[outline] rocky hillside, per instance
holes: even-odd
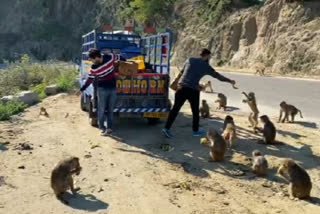
[[[290,73],[301,72],[309,74],[320,74],[320,17],[320,1],[316,0],[307,1],[283,0],[268,0],[261,6],[257,6],[244,9],[233,9],[232,12],[228,12],[213,26],[201,21],[197,18],[185,19],[188,20],[185,24],[185,28],[180,31],[176,44],[174,59],[174,63],[181,64],[189,54],[197,55],[202,47],[209,47],[214,54],[212,63],[221,66],[250,69],[257,64],[263,64],[270,72]],[[191,17],[190,14],[197,6],[200,1],[189,0],[187,5],[182,8],[176,8],[183,17]]]
[[[11,59],[11,60],[18,59],[22,54],[26,53],[40,60],[46,60],[51,58],[55,58],[61,60],[69,60],[80,56],[81,35],[91,30],[99,25],[100,18],[99,15],[103,9],[108,11],[108,8],[104,5],[102,0],[67,0],[56,0],[52,1],[42,0],[1,0],[0,7],[0,58]],[[113,20],[107,16],[113,13],[108,13],[104,17],[110,21]]]
[[[180,65],[189,55],[197,55],[202,47],[209,47],[214,54],[212,63],[219,66],[248,69],[252,69],[256,64],[263,65],[271,72],[288,73],[320,74],[320,20],[319,16],[320,0],[163,0],[161,4],[156,0],[65,0],[48,1],[44,0],[1,0],[0,15],[0,59],[18,59],[22,54],[26,53],[40,60],[54,59],[67,60],[78,58],[80,51],[81,35],[104,23],[114,25],[134,19],[141,25],[154,25],[158,27],[169,27],[173,30],[175,37],[173,62]]]

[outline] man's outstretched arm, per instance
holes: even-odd
[[[220,81],[224,82],[228,82],[232,84],[233,85],[235,85],[236,82],[235,81],[228,78],[222,75],[216,71],[210,66],[209,67],[210,70],[209,75],[210,75],[214,78],[218,79]]]

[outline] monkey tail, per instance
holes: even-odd
[[[300,114],[300,117],[303,118],[302,113],[300,110],[298,110]]]

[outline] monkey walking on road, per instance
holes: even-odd
[[[246,99],[243,100],[243,103],[248,103],[249,106],[252,112],[250,114],[248,119],[251,125],[251,127],[253,127],[254,132],[256,132],[256,128],[258,124],[258,120],[259,110],[258,110],[255,96],[254,92],[249,92],[251,93],[247,94],[244,92],[241,93],[244,95],[245,95]]]
[[[256,71],[255,74],[259,74],[261,76],[265,76],[265,66],[263,64],[259,64],[255,66],[254,67]]]
[[[289,187],[289,193],[291,198],[297,198],[302,199],[309,198],[312,187],[312,183],[310,178],[307,172],[301,167],[292,160],[288,159],[285,159],[281,165],[278,170],[278,173],[288,181],[290,182]]]
[[[281,123],[279,122],[285,123],[286,121],[289,122],[289,116],[291,116],[291,123],[294,123],[295,116],[299,113],[300,113],[300,117],[303,118],[302,113],[299,109],[292,105],[288,104],[284,101],[283,100],[280,104],[280,114],[278,122]],[[282,118],[283,112],[284,114],[283,120]]]
[[[79,175],[82,168],[81,167],[79,162],[79,158],[75,157],[71,157],[64,160],[60,161],[57,165],[53,170],[51,174],[51,186],[57,198],[57,199],[66,204],[68,204],[68,200],[67,202],[63,197],[63,195],[69,188],[74,195],[81,188],[74,188],[74,184],[72,176],[73,174],[78,175]]]

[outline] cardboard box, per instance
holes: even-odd
[[[134,62],[120,61],[118,63],[118,70],[120,75],[129,76],[130,76],[134,75],[138,73],[138,64]]]

